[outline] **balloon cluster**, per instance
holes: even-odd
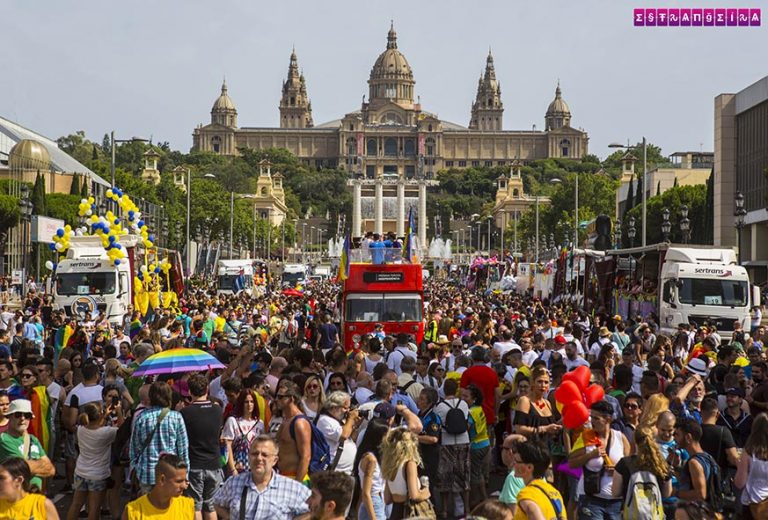
[[[565,374],[560,385],[555,392],[555,398],[562,415],[564,427],[571,429],[576,429],[583,426],[589,418],[589,407],[594,403],[600,401],[604,398],[604,390],[600,385],[594,384],[589,385],[591,374],[589,367],[585,366],[580,366],[574,370]]]
[[[92,216],[96,211],[95,200],[93,196],[81,199],[78,208],[78,215],[81,217]]]
[[[114,187],[106,191],[106,197],[117,203],[126,219],[130,228],[141,236],[144,246],[148,248],[152,247],[154,243],[154,236],[150,234],[145,222],[141,218],[141,213],[138,207],[133,202],[128,195],[123,193],[119,188]]]
[[[66,252],[69,248],[71,238],[74,234],[72,227],[68,224],[63,227],[58,229],[52,238],[54,243],[49,244],[50,250],[59,254],[59,262],[65,258]],[[56,265],[51,262],[51,267],[48,269],[53,269]],[[46,267],[48,267],[48,263],[46,263]]]

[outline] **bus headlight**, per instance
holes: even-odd
[[[353,342],[355,343],[359,343],[361,339],[361,335],[359,334],[354,334],[352,337]]]

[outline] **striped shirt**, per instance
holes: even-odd
[[[253,481],[252,474],[248,472],[241,473],[228,479],[216,492],[213,499],[214,504],[229,511],[229,518],[234,519],[241,518],[240,507],[244,486],[248,487],[245,502],[245,513],[244,518],[251,520],[291,520],[297,516],[307,513],[309,509],[306,501],[312,493],[305,485],[283,476],[273,471],[270,481],[263,491],[259,491]]]
[[[175,411],[169,411],[154,434],[158,419],[163,409],[159,407],[153,407],[143,410],[135,420],[130,442],[130,467],[135,470],[138,480],[143,484],[153,485],[155,481],[154,471],[161,453],[170,453],[179,457],[189,466],[187,429],[180,413]],[[149,445],[144,449],[145,444],[149,441]]]

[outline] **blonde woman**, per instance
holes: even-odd
[[[303,387],[303,397],[301,401],[301,407],[305,415],[311,419],[315,419],[320,411],[325,400],[325,395],[321,378],[316,375],[310,375],[306,380]]]
[[[669,399],[661,393],[657,393],[652,395],[645,401],[641,415],[639,419],[639,429],[644,428],[651,429],[655,428],[660,414],[669,409]]]
[[[555,438],[562,430],[562,425],[558,423],[553,413],[551,404],[547,397],[550,389],[550,378],[548,370],[544,367],[537,367],[532,371],[531,378],[532,383],[530,394],[526,396],[519,396],[513,420],[514,432],[530,438],[537,436],[543,436],[547,438]]]
[[[652,430],[640,427],[635,433],[636,454],[621,458],[616,465],[613,475],[612,488],[613,497],[624,499],[627,495],[631,476],[638,471],[647,471],[655,477],[662,497],[669,497],[672,493],[672,485],[671,481],[672,473],[671,469],[663,457],[655,440]]]
[[[429,510],[433,510],[429,501],[430,495],[429,486],[422,487],[419,479],[418,468],[421,464],[421,459],[417,437],[407,429],[397,428],[389,431],[381,446],[381,474],[385,481],[385,501],[392,504],[392,510],[389,520],[398,520],[413,516],[411,511],[406,511],[406,503],[415,504],[417,508],[424,507]]]
[[[127,388],[124,383],[124,379],[131,376],[130,372],[122,366],[118,360],[114,358],[111,358],[106,361],[102,386],[114,386],[119,390],[120,396],[124,403],[128,405],[129,408],[133,407],[134,401]]]

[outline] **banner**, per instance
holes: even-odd
[[[363,133],[357,133],[356,137],[357,155],[358,156],[363,156],[364,154],[364,137]]]

